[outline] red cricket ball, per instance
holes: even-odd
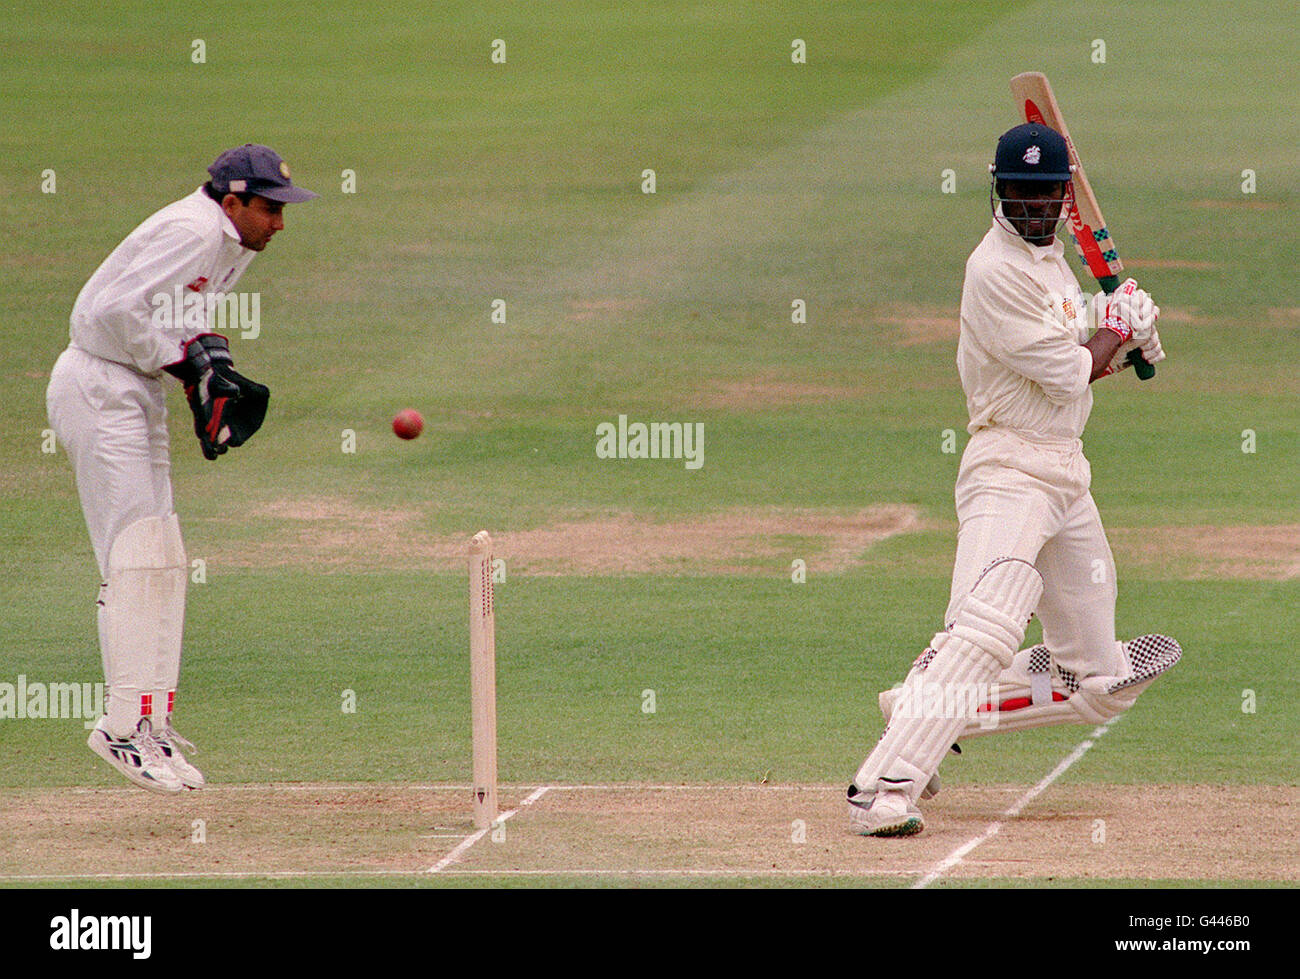
[[[423,426],[422,416],[416,411],[412,409],[405,409],[397,414],[393,421],[393,431],[400,438],[407,440],[414,439],[421,433]]]

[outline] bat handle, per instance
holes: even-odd
[[[1138,378],[1143,381],[1151,379],[1156,373],[1155,367],[1144,360],[1139,350],[1135,349],[1128,353],[1127,362],[1132,365]],[[1099,283],[1107,294],[1113,293],[1121,283],[1117,275],[1110,275],[1099,279]]]
[[[1146,362],[1139,350],[1135,350],[1131,350],[1126,360],[1132,365],[1138,378],[1144,381],[1154,377],[1156,371],[1154,366]]]

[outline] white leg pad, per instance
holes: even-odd
[[[150,714],[155,728],[160,727],[167,711],[168,695],[175,690],[179,674],[188,564],[176,514],[141,519],[125,527],[112,543],[108,563],[108,581],[100,588],[99,633],[108,691],[108,729],[121,736],[134,729],[141,715]]]
[[[1009,665],[1024,636],[1024,631],[1042,593],[1042,578],[1031,563],[1004,557],[989,566],[957,608],[952,627],[932,640],[933,655],[924,670],[912,669],[900,695],[907,708],[894,711],[877,746],[859,769],[853,783],[861,793],[873,793],[886,788],[903,789],[915,803],[960,732],[974,720],[979,701],[970,693],[987,688],[1000,669]]]
[[[1053,662],[1046,646],[1040,645],[1021,651],[993,685],[987,702],[981,706],[976,718],[961,731],[957,740],[985,734],[1017,731],[1062,724],[1102,724],[1125,712],[1151,683],[1180,660],[1182,652],[1178,642],[1167,636],[1150,634],[1120,644],[1127,673],[1122,677],[1096,675],[1082,680]],[[897,689],[880,694],[881,708],[888,720],[903,694]],[[925,672],[924,654],[915,670]]]
[[[1000,673],[989,691],[989,696],[980,704],[979,714],[994,713],[1000,710],[1024,712],[1026,717],[1035,710],[1056,701],[1065,701],[1079,687],[1074,675],[1060,669],[1045,645],[1040,645],[1020,650]],[[902,686],[897,686],[880,693],[878,700],[882,714],[888,722],[902,694]],[[916,659],[908,676],[925,672],[934,655],[934,650],[929,648]],[[1000,722],[984,717],[979,719],[986,728]]]

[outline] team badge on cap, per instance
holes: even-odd
[[[1041,157],[1041,148],[1037,145],[1032,145],[1027,148],[1023,158],[1024,162],[1033,165],[1039,164]]]
[[[290,169],[283,159],[273,150],[263,145],[249,143],[226,151],[208,168],[214,190],[220,195],[228,192],[251,193],[267,199],[284,203],[300,202],[319,196],[313,192],[294,186],[290,178]]]

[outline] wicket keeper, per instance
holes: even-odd
[[[180,666],[188,567],[173,501],[163,374],[170,374],[183,384],[203,457],[213,460],[252,437],[265,418],[268,390],[234,371],[227,338],[213,332],[204,313],[209,294],[229,294],[251,261],[284,226],[283,206],[318,196],[293,184],[287,164],[267,146],[248,144],[223,152],[208,169],[210,179],[193,193],[150,216],[113,250],[79,292],[71,313],[70,344],[54,365],[46,395],[51,427],[67,451],[101,577],[98,600],[98,632],[107,689],[106,712],[90,733],[89,747],[134,784],[163,794],[203,788],[205,778],[181,752],[195,750],[172,725]],[[205,299],[173,305],[175,296]]]

